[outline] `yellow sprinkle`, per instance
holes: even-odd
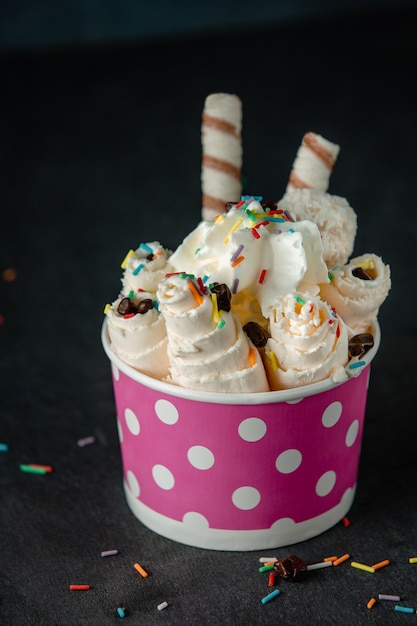
[[[107,303],[104,308],[104,314],[107,315],[107,314],[111,308],[111,305],[108,303]]]
[[[355,263],[356,267],[360,267],[368,269],[373,269],[374,267],[374,263],[371,261],[363,261],[365,262]]]
[[[224,215],[220,214],[216,216],[215,215],[214,221],[215,223],[219,223],[223,221],[224,219]]]
[[[272,350],[269,353],[269,357],[272,367],[273,371],[275,371],[279,368],[278,367],[275,354]]]
[[[388,560],[384,560],[376,564],[375,564],[371,566],[375,569],[373,570],[377,570],[386,566],[389,565],[390,561],[387,559]]]
[[[213,292],[211,294],[212,303],[213,307],[212,316],[216,324],[218,324],[220,320],[220,318],[217,301],[217,294]]]
[[[145,578],[148,577],[148,573],[142,568],[142,566],[135,562],[134,567],[141,575],[141,576]]]
[[[375,605],[376,601],[376,599],[375,598],[371,598],[368,602],[367,604],[367,608],[370,609]]]
[[[203,299],[199,292],[197,290],[195,286],[192,282],[187,282],[188,286],[189,289],[197,301],[200,306],[203,302]]]
[[[350,558],[350,555],[347,553],[333,561],[333,566],[337,566]]]
[[[417,563],[417,557],[410,557],[409,559],[409,563],[413,564]]]
[[[122,263],[121,264],[121,268],[124,269],[126,268],[129,258],[133,256],[135,252],[134,251],[133,249],[130,249],[126,255]]]
[[[368,566],[364,564],[353,561],[352,560],[351,565],[352,567],[371,573],[375,573],[375,571],[374,567]]]
[[[229,235],[236,231],[242,222],[244,220],[240,219],[236,221],[236,222],[233,226],[229,231],[224,240],[224,243],[228,243],[229,239]]]

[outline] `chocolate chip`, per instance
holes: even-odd
[[[123,297],[125,298],[122,298],[117,308],[117,312],[121,315],[123,316],[129,314],[133,312],[136,313],[136,309],[134,305],[131,300],[127,297]]]
[[[147,261],[152,261],[154,258],[154,254],[152,253],[150,253],[146,258]]]
[[[349,353],[351,357],[361,356],[364,354],[374,346],[374,340],[372,334],[368,333],[364,333],[353,336],[349,341]]]
[[[362,280],[373,280],[372,276],[362,267],[357,267],[352,270],[352,275]]]
[[[140,314],[144,314],[149,310],[153,308],[153,303],[152,299],[149,298],[141,300],[138,304],[137,311]]]
[[[232,298],[231,292],[228,286],[224,283],[220,284],[215,282],[211,288],[210,287],[211,292],[217,294],[217,304],[218,310],[222,310],[228,312],[231,310],[231,296]]]
[[[301,558],[295,555],[291,555],[287,557],[282,559],[280,559],[274,563],[274,569],[277,574],[283,578],[287,580],[293,581],[307,571],[307,567]]]
[[[261,201],[261,205],[264,209],[275,210],[277,209],[277,202],[272,200]]]
[[[243,329],[251,340],[255,347],[260,348],[265,346],[267,342],[270,337],[269,333],[256,322],[250,321],[243,326]]]

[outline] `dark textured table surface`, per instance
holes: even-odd
[[[417,61],[417,15],[401,13],[354,17],[339,21],[292,25],[175,41],[1,55],[0,174],[0,440],[9,450],[0,453],[0,623],[9,626],[57,626],[118,623],[117,607],[126,607],[126,624],[400,624],[417,618],[395,612],[393,602],[380,602],[369,611],[367,601],[380,593],[401,595],[401,605],[417,608],[417,567],[408,561],[417,554],[416,299],[415,280],[417,237],[415,66]],[[373,364],[356,498],[349,513],[350,527],[339,524],[320,536],[289,548],[249,553],[207,551],[178,544],[151,532],[135,519],[125,503],[110,368],[99,339],[104,305],[118,293],[121,261],[128,248],[157,238],[168,247],[176,247],[200,218],[200,119],[205,96],[214,91],[236,92],[243,101],[244,172],[250,192],[280,199],[302,135],[311,129],[342,146],[328,191],[347,197],[359,217],[355,253],[376,252],[392,267],[392,290],[380,313],[382,344]],[[350,553],[355,560],[370,564],[389,558],[390,565],[374,574],[355,570],[347,564],[311,573],[302,583],[282,583],[280,596],[264,606],[259,600],[267,593],[266,580],[258,571],[259,557],[272,553],[282,557],[293,551],[310,564],[328,555]],[[51,464],[55,472],[45,476],[22,473],[18,464],[33,462]],[[93,587],[86,593],[69,592],[71,582],[87,582]],[[138,560],[152,575],[142,580],[131,565]],[[102,559],[101,550],[119,548],[119,556]],[[93,435],[96,443],[80,448],[77,440]],[[16,270],[15,280],[5,280],[7,267]],[[164,600],[170,605],[162,612],[155,607]]]

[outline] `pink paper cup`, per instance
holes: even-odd
[[[326,381],[291,390],[253,394],[224,394],[189,390],[150,378],[122,362],[111,350],[105,320],[102,331],[102,340],[105,351],[111,362],[126,498],[132,513],[148,528],[161,535],[181,543],[207,549],[245,551],[275,548],[307,540],[329,529],[346,515],[353,502],[356,487],[371,361],[379,348],[380,336],[378,324],[374,329],[374,346],[365,356],[366,365],[358,375],[341,384]]]

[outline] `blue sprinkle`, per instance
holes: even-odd
[[[354,362],[350,364],[349,365],[349,369],[354,369],[366,365],[366,362],[364,361],[356,361],[358,362]]]
[[[287,231],[293,233],[295,232],[293,228],[291,228]]]
[[[6,452],[10,449],[9,448],[8,444],[4,443],[0,443],[0,452]]]
[[[143,269],[144,265],[145,264],[141,264],[137,266],[133,272],[133,275],[136,275]]]
[[[251,200],[255,200],[260,202],[263,200],[263,196],[241,195],[241,200],[246,200],[244,201]]]
[[[124,618],[125,616],[125,612],[123,608],[119,607],[117,608],[117,612],[119,616],[119,617]]]
[[[139,247],[146,251],[147,252],[153,254],[153,251],[151,247],[144,243],[141,243]]]
[[[399,612],[405,613],[409,613],[410,614],[415,612],[415,609],[411,607],[404,607],[400,605],[395,605],[394,609]]]
[[[277,589],[275,590],[266,596],[261,599],[262,604],[265,604],[274,598],[279,595],[280,591],[281,590]]]
[[[155,299],[153,302],[153,306],[158,312],[159,310],[159,305],[157,301]]]

